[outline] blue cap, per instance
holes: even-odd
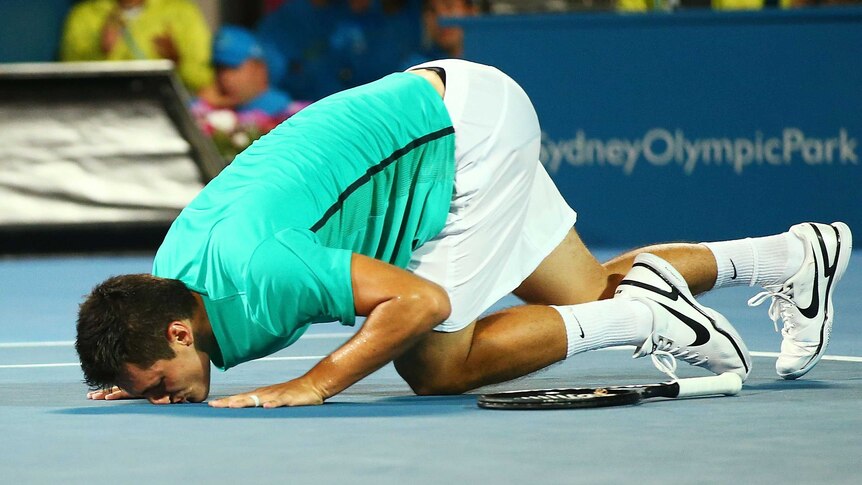
[[[229,25],[222,26],[216,36],[213,49],[213,64],[231,67],[237,67],[250,59],[264,59],[264,50],[253,33],[245,28]]]

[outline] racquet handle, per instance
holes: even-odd
[[[738,393],[742,386],[742,381],[739,375],[731,372],[726,372],[717,376],[678,379],[676,382],[679,386],[679,393],[677,397],[682,398],[722,394],[727,395],[734,395]]]

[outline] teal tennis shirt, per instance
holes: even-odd
[[[154,260],[153,275],[181,280],[189,289],[201,294],[221,354],[209,356],[220,370],[281,350],[298,339],[311,323],[336,321],[353,326],[355,315],[350,269],[351,253],[359,253],[405,268],[414,250],[438,234],[445,225],[454,185],[454,130],[442,99],[429,82],[413,74],[396,73],[375,82],[330,96],[301,111],[250,146],[200,192],[173,223]]]

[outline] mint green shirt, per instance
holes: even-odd
[[[454,130],[439,93],[425,80],[412,74],[396,73],[378,81],[330,96],[304,109],[245,150],[184,209],[173,224],[155,258],[153,275],[178,279],[202,295],[221,355],[211,355],[214,364],[222,369],[275,352],[293,343],[312,323],[336,321],[353,326],[355,315],[350,269],[351,253],[359,253],[405,268],[414,250],[438,234],[445,224],[454,185]]]

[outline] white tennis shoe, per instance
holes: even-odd
[[[805,246],[805,255],[801,269],[782,285],[764,287],[764,291],[749,300],[749,306],[757,306],[771,296],[772,300],[768,313],[778,330],[778,321],[783,320],[781,351],[776,363],[776,373],[786,379],[795,379],[802,376],[817,364],[823,355],[830,339],[833,320],[833,301],[832,296],[835,286],[843,275],[848,265],[852,246],[852,235],[848,226],[840,221],[832,224],[804,223],[793,226],[790,231],[802,240]]]
[[[716,374],[727,372],[737,373],[744,382],[751,370],[751,361],[748,349],[737,332],[723,315],[696,302],[683,277],[666,261],[652,254],[641,254],[636,257],[632,268],[616,289],[614,298],[625,298],[643,302],[651,309],[653,316],[653,332],[636,350],[633,357],[638,358],[651,354],[655,365],[664,372],[675,378],[676,361],[670,357],[707,369]]]

